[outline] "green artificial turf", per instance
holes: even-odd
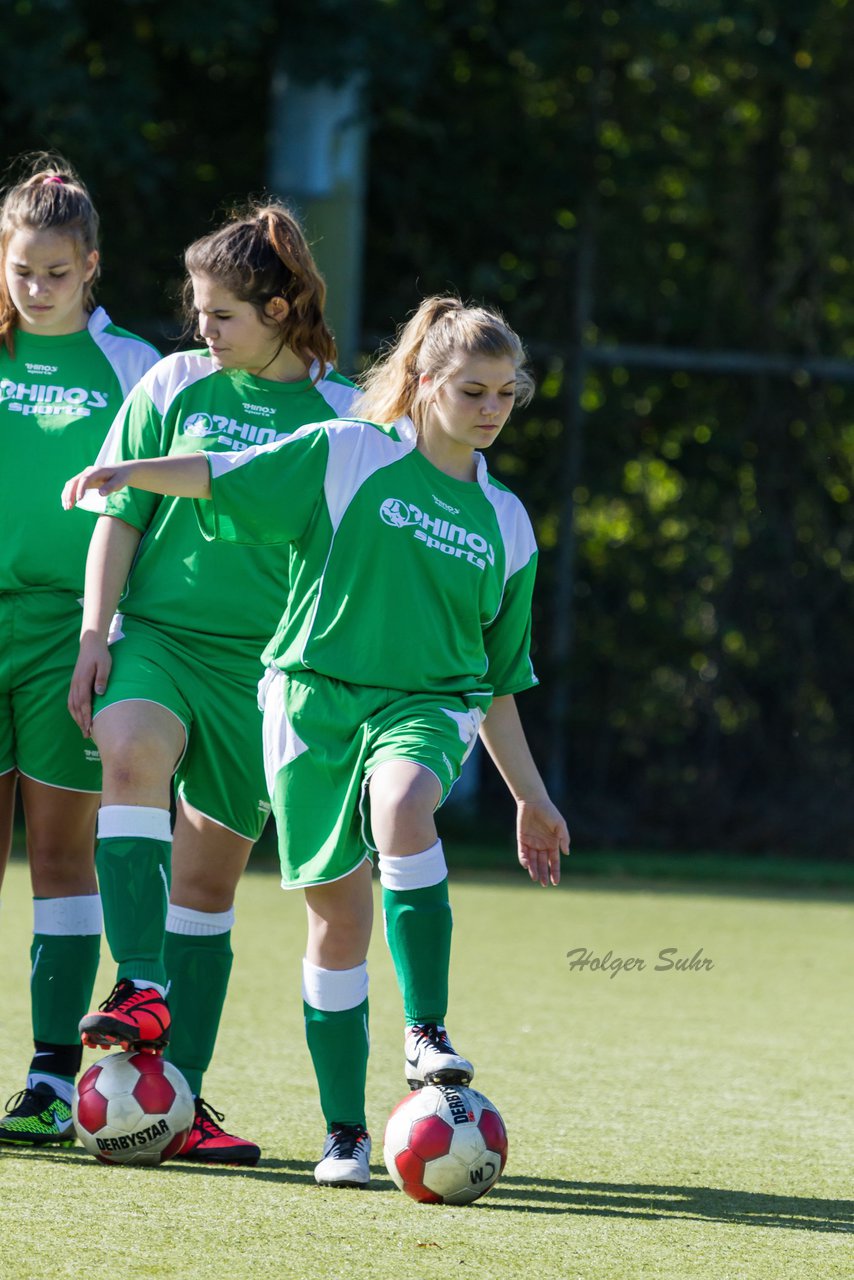
[[[799,1280],[851,1276],[850,1109],[851,1020],[845,1006],[854,913],[849,902],[808,896],[717,893],[712,883],[698,891],[575,883],[569,867],[560,889],[545,891],[519,879],[462,879],[452,889],[456,925],[449,1028],[456,1045],[479,1066],[474,1083],[502,1110],[511,1138],[506,1174],[489,1195],[468,1209],[416,1205],[394,1188],[381,1162],[383,1120],[403,1093],[401,1008],[378,926],[370,960],[373,1051],[369,1077],[369,1124],[374,1135],[373,1184],[367,1192],[320,1190],[310,1176],[322,1142],[322,1124],[303,1036],[299,988],[304,929],[301,897],[279,892],[274,875],[250,872],[240,886],[232,989],[205,1095],[235,1131],[262,1143],[263,1159],[255,1170],[201,1168],[173,1162],[158,1169],[106,1168],[77,1149],[28,1153],[0,1145],[0,1278],[31,1280],[105,1272],[129,1278],[431,1280],[441,1277],[626,1280],[630,1278]],[[0,1091],[20,1089],[29,1055],[28,952],[31,923],[26,868],[16,861],[8,872],[0,918],[0,964],[6,996],[0,1021]],[[567,952],[582,948],[613,967],[570,969]],[[103,963],[96,999],[103,999],[112,985],[112,965]],[[694,967],[658,969],[660,950],[668,954]]]

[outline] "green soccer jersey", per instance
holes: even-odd
[[[144,533],[120,607],[124,615],[155,624],[185,644],[222,643],[259,656],[278,624],[288,580],[288,555],[279,547],[260,547],[251,552],[227,544],[214,545],[201,536],[190,501],[126,489],[103,500],[88,494],[85,505],[125,521]],[[312,378],[286,383],[262,379],[240,370],[218,369],[206,351],[167,356],[150,371],[123,406],[97,461],[101,462],[204,451],[229,451],[281,440],[305,424],[326,420],[350,408],[355,394],[353,384],[332,370],[315,383]]]
[[[0,485],[0,592],[43,590],[82,592],[86,555],[94,521],[89,513],[64,513],[59,500],[64,481],[87,466],[98,451],[123,400],[159,356],[151,345],[113,325],[102,307],[90,316],[86,329],[58,337],[15,331],[13,356],[0,347],[0,428],[3,440],[3,465]]]
[[[405,418],[390,428],[348,420],[306,427],[280,444],[209,458],[213,499],[194,504],[206,536],[251,545],[293,544],[294,553],[289,595],[279,596],[283,615],[264,660],[287,671],[309,670],[346,682],[409,692],[458,693],[484,698],[518,692],[536,683],[529,656],[531,603],[537,550],[530,522],[520,501],[490,476],[480,454],[475,482],[458,481],[437,469],[417,450],[414,429]]]

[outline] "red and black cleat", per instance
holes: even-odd
[[[119,1046],[124,1050],[134,1050],[159,1054],[168,1045],[171,1018],[166,1000],[156,989],[150,987],[139,989],[129,979],[121,979],[115,986],[109,997],[99,1007],[99,1011],[85,1016],[79,1023],[79,1030],[83,1044],[91,1048],[108,1048]]]
[[[203,1163],[242,1165],[255,1165],[261,1156],[260,1148],[255,1144],[226,1133],[217,1122],[224,1120],[224,1115],[214,1110],[200,1098],[196,1098],[195,1120],[183,1147],[175,1158]]]

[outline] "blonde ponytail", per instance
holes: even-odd
[[[534,387],[533,380],[526,366],[526,356],[520,340],[499,313],[481,307],[467,306],[457,296],[436,296],[426,298],[406,324],[401,327],[396,338],[361,379],[364,395],[358,407],[359,417],[378,422],[390,422],[409,415],[417,429],[421,428],[423,393],[421,378],[426,374],[431,378],[431,395],[468,357],[481,355],[512,359],[516,370],[516,402],[523,405],[530,400]]]

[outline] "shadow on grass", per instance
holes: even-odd
[[[694,1186],[566,1181],[507,1175],[503,1177],[478,1206],[493,1211],[571,1215],[643,1220],[684,1219],[817,1232],[854,1232],[854,1201],[817,1199]],[[267,1159],[252,1167],[202,1165],[178,1161],[168,1162],[157,1170],[158,1176],[166,1175],[257,1180],[314,1187],[314,1161]],[[0,1152],[65,1164],[92,1163],[92,1158],[80,1148],[32,1152],[2,1146]],[[398,1191],[392,1182],[378,1166],[374,1165],[369,1193]]]
[[[543,1213],[569,1213],[585,1216],[661,1219],[685,1218],[766,1227],[826,1232],[854,1232],[854,1201],[836,1201],[712,1188],[643,1184],[567,1182],[553,1179],[535,1180],[523,1177],[505,1176],[495,1187],[483,1204],[495,1210],[519,1210]]]

